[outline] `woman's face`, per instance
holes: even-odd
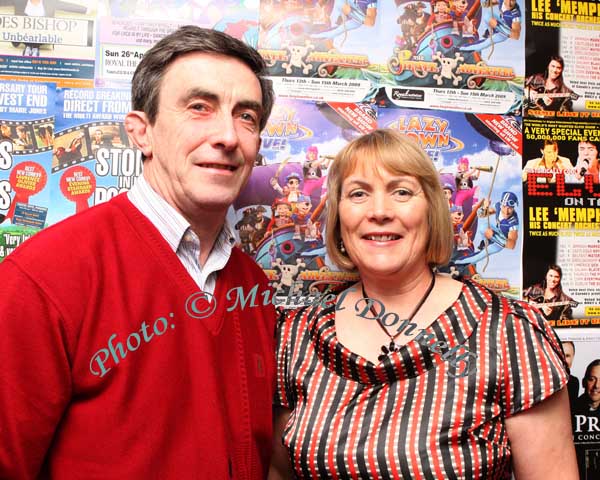
[[[386,171],[380,172],[384,178],[371,169],[358,168],[343,180],[339,205],[339,212],[341,235],[348,255],[361,273],[387,276],[402,273],[410,274],[427,265],[426,250],[429,235],[428,220],[428,202],[419,182],[415,177],[407,175],[396,175]]]

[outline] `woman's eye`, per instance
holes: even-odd
[[[408,199],[412,197],[413,196],[413,192],[407,189],[399,189],[394,192],[396,196],[404,200],[404,199]]]
[[[355,191],[350,192],[348,196],[351,198],[358,199],[363,198],[366,196],[366,192],[359,190]]]

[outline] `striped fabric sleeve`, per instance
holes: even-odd
[[[511,302],[504,324],[504,329],[499,353],[501,357],[503,378],[502,385],[505,418],[528,409],[542,401],[563,388],[568,383],[567,365],[558,337],[544,318],[527,304],[523,302]]]
[[[279,315],[277,322],[275,336],[276,358],[276,386],[273,401],[273,405],[293,409],[292,398],[288,380],[289,348],[291,329],[291,323],[289,317],[291,311],[277,308]]]

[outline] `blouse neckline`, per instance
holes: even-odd
[[[338,340],[335,328],[335,311],[337,297],[325,305],[318,304],[308,309],[307,313],[310,338],[321,361],[329,370],[344,378],[365,384],[382,384],[416,377],[444,362],[441,354],[430,350],[423,338],[419,341],[414,337],[397,351],[380,362],[375,363],[351,351]],[[446,342],[447,348],[442,349],[442,353],[460,344],[464,344],[474,331],[476,326],[484,315],[492,298],[488,291],[471,282],[465,282],[457,299],[424,330],[424,334],[433,334],[433,338],[427,343]]]

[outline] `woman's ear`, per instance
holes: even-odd
[[[124,123],[125,129],[130,139],[146,158],[152,158],[152,127],[146,114],[141,111],[131,111],[126,115]]]

